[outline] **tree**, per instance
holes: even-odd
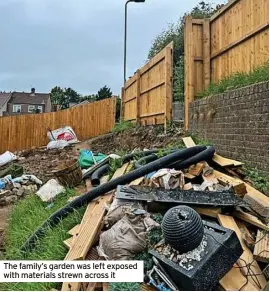
[[[105,85],[104,87],[100,88],[100,89],[97,94],[96,99],[97,101],[100,100],[108,98],[111,98],[112,96],[112,92],[110,88],[109,88]]]
[[[169,24],[168,28],[162,31],[153,41],[150,49],[148,55],[148,60],[155,56],[159,52],[171,42],[174,41],[174,58],[173,62],[174,70],[173,78],[174,96],[174,100],[184,100],[184,20],[185,16],[190,15],[194,18],[208,18],[212,16],[215,12],[224,5],[218,5],[214,8],[211,3],[206,3],[202,1],[192,9],[191,13],[186,13],[182,16],[179,19],[176,23]]]
[[[56,87],[52,88],[50,95],[51,96],[51,100],[54,105],[60,105],[62,110],[69,107],[69,101],[66,96],[63,89],[58,86],[54,86]]]
[[[65,88],[64,93],[68,99],[70,101],[68,102],[76,103],[80,102],[80,95],[73,89],[69,87],[70,88]]]

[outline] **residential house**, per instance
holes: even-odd
[[[0,92],[0,116],[3,116],[3,113],[7,111],[7,106],[9,99],[10,101],[11,93]]]
[[[24,114],[42,113],[51,112],[52,110],[50,95],[49,93],[36,93],[34,88],[32,88],[30,93],[22,92],[14,92],[10,93],[9,99],[3,106],[3,111],[2,115],[5,116]],[[2,93],[0,93],[0,96],[5,95]],[[4,100],[4,98],[1,99]]]

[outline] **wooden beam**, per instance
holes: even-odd
[[[203,66],[204,84],[204,90],[205,88],[206,90],[210,83],[210,20],[208,19],[204,19],[203,22]]]
[[[233,214],[233,216],[238,218],[253,225],[254,226],[258,227],[264,230],[269,231],[269,227],[266,225],[260,220],[257,217],[247,213],[240,211],[234,211]]]
[[[255,35],[268,28],[269,26],[269,22],[266,23],[261,25],[260,25],[243,36],[235,41],[228,45],[216,52],[212,54],[211,55],[211,59],[213,59],[221,55],[235,47],[247,40]]]
[[[262,262],[269,263],[269,233],[265,233],[260,230],[257,231],[256,242],[253,254],[255,259],[258,261]]]
[[[199,214],[215,218],[217,218],[218,214],[221,214],[222,210],[222,209],[217,207],[213,208],[206,208],[194,207],[195,211],[197,211]]]
[[[131,185],[139,185],[143,182],[144,178],[144,177],[145,176],[141,177],[135,180],[128,184]]]
[[[163,81],[162,81],[158,83],[152,87],[146,89],[142,91],[141,90],[141,95],[142,95],[148,92],[161,86],[165,84],[165,80]]]
[[[173,64],[173,59],[172,61],[173,51],[172,44],[171,44],[165,48],[165,102],[164,121],[164,125],[168,123],[167,122],[172,120],[172,84]]]
[[[214,169],[213,173],[220,183],[224,185],[231,185],[234,190],[235,194],[236,194],[242,197],[246,194],[247,194],[247,191],[245,183],[241,180],[237,178],[234,178],[223,173],[215,170]]]
[[[213,161],[215,162],[219,165],[223,167],[232,166],[239,166],[243,165],[243,163],[235,160],[226,158],[219,155],[215,153],[213,157]]]
[[[198,163],[194,165],[191,165],[189,168],[189,173],[194,176],[198,176],[201,175],[202,172],[205,165],[204,163]]]
[[[250,283],[258,289],[260,289],[265,286],[266,282],[264,275],[261,275],[262,272],[258,264],[254,259],[252,253],[246,245],[242,237],[242,234],[233,217],[220,214],[218,214],[218,220],[221,225],[226,228],[233,230],[236,234],[239,240],[244,251],[240,258],[237,262],[243,274],[246,275],[248,274],[248,269],[245,265],[250,264],[250,272],[254,274],[256,274],[256,279],[258,279],[258,281],[261,287],[258,286],[257,281],[254,281],[253,277],[247,276]]]
[[[141,79],[140,74],[140,70],[137,70],[136,75],[136,124],[139,125],[140,125],[140,107],[141,97],[140,99],[141,93],[140,91],[141,89],[140,83]]]
[[[253,210],[263,217],[269,217],[269,198],[265,195],[248,184],[246,182],[245,185],[247,190],[247,194],[244,197],[244,201],[248,203]]]

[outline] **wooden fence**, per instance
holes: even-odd
[[[193,19],[189,15],[185,21],[185,122],[186,130],[188,127],[188,104],[193,101],[197,93],[202,91],[208,86],[210,82],[216,82],[236,72],[247,72],[269,60],[269,45],[268,41],[269,25],[269,4],[268,0],[231,0],[228,4],[223,7],[209,19]]]
[[[122,89],[122,119],[126,121],[131,121],[141,125],[162,124],[172,120],[172,89],[173,43],[171,43],[166,47],[141,68],[127,81]]]
[[[47,128],[55,129],[66,125],[72,127],[76,134],[79,140],[82,140],[110,132],[114,126],[115,120],[115,98],[104,99],[104,100],[75,107],[66,110],[49,113],[12,116],[0,118],[0,154],[7,150],[11,151],[28,149],[45,145],[49,142],[47,136]]]

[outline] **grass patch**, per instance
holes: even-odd
[[[134,124],[129,121],[122,121],[119,123],[115,124],[114,128],[112,130],[113,133],[117,133],[125,131],[134,127],[135,127],[135,124]]]
[[[240,72],[233,74],[232,75],[228,77],[223,79],[216,83],[211,83],[207,89],[197,95],[198,98],[202,98],[208,96],[226,92],[226,91],[242,87],[261,82],[270,80],[269,79],[269,64],[267,61],[265,64],[256,68],[252,71],[249,73],[244,73]]]
[[[12,210],[8,227],[5,232],[5,250],[4,259],[11,260],[63,260],[67,252],[67,248],[63,245],[63,241],[69,237],[67,231],[80,222],[84,213],[85,208],[78,209],[64,219],[56,226],[46,232],[46,235],[37,242],[37,246],[32,250],[24,254],[20,254],[20,249],[26,239],[54,212],[66,204],[69,197],[74,195],[74,191],[68,191],[58,196],[51,208],[45,208],[50,204],[42,202],[36,195],[30,195],[16,205]],[[3,291],[9,290],[14,291],[42,291],[49,290],[53,288],[57,289],[61,289],[61,283],[0,283],[0,290]]]

